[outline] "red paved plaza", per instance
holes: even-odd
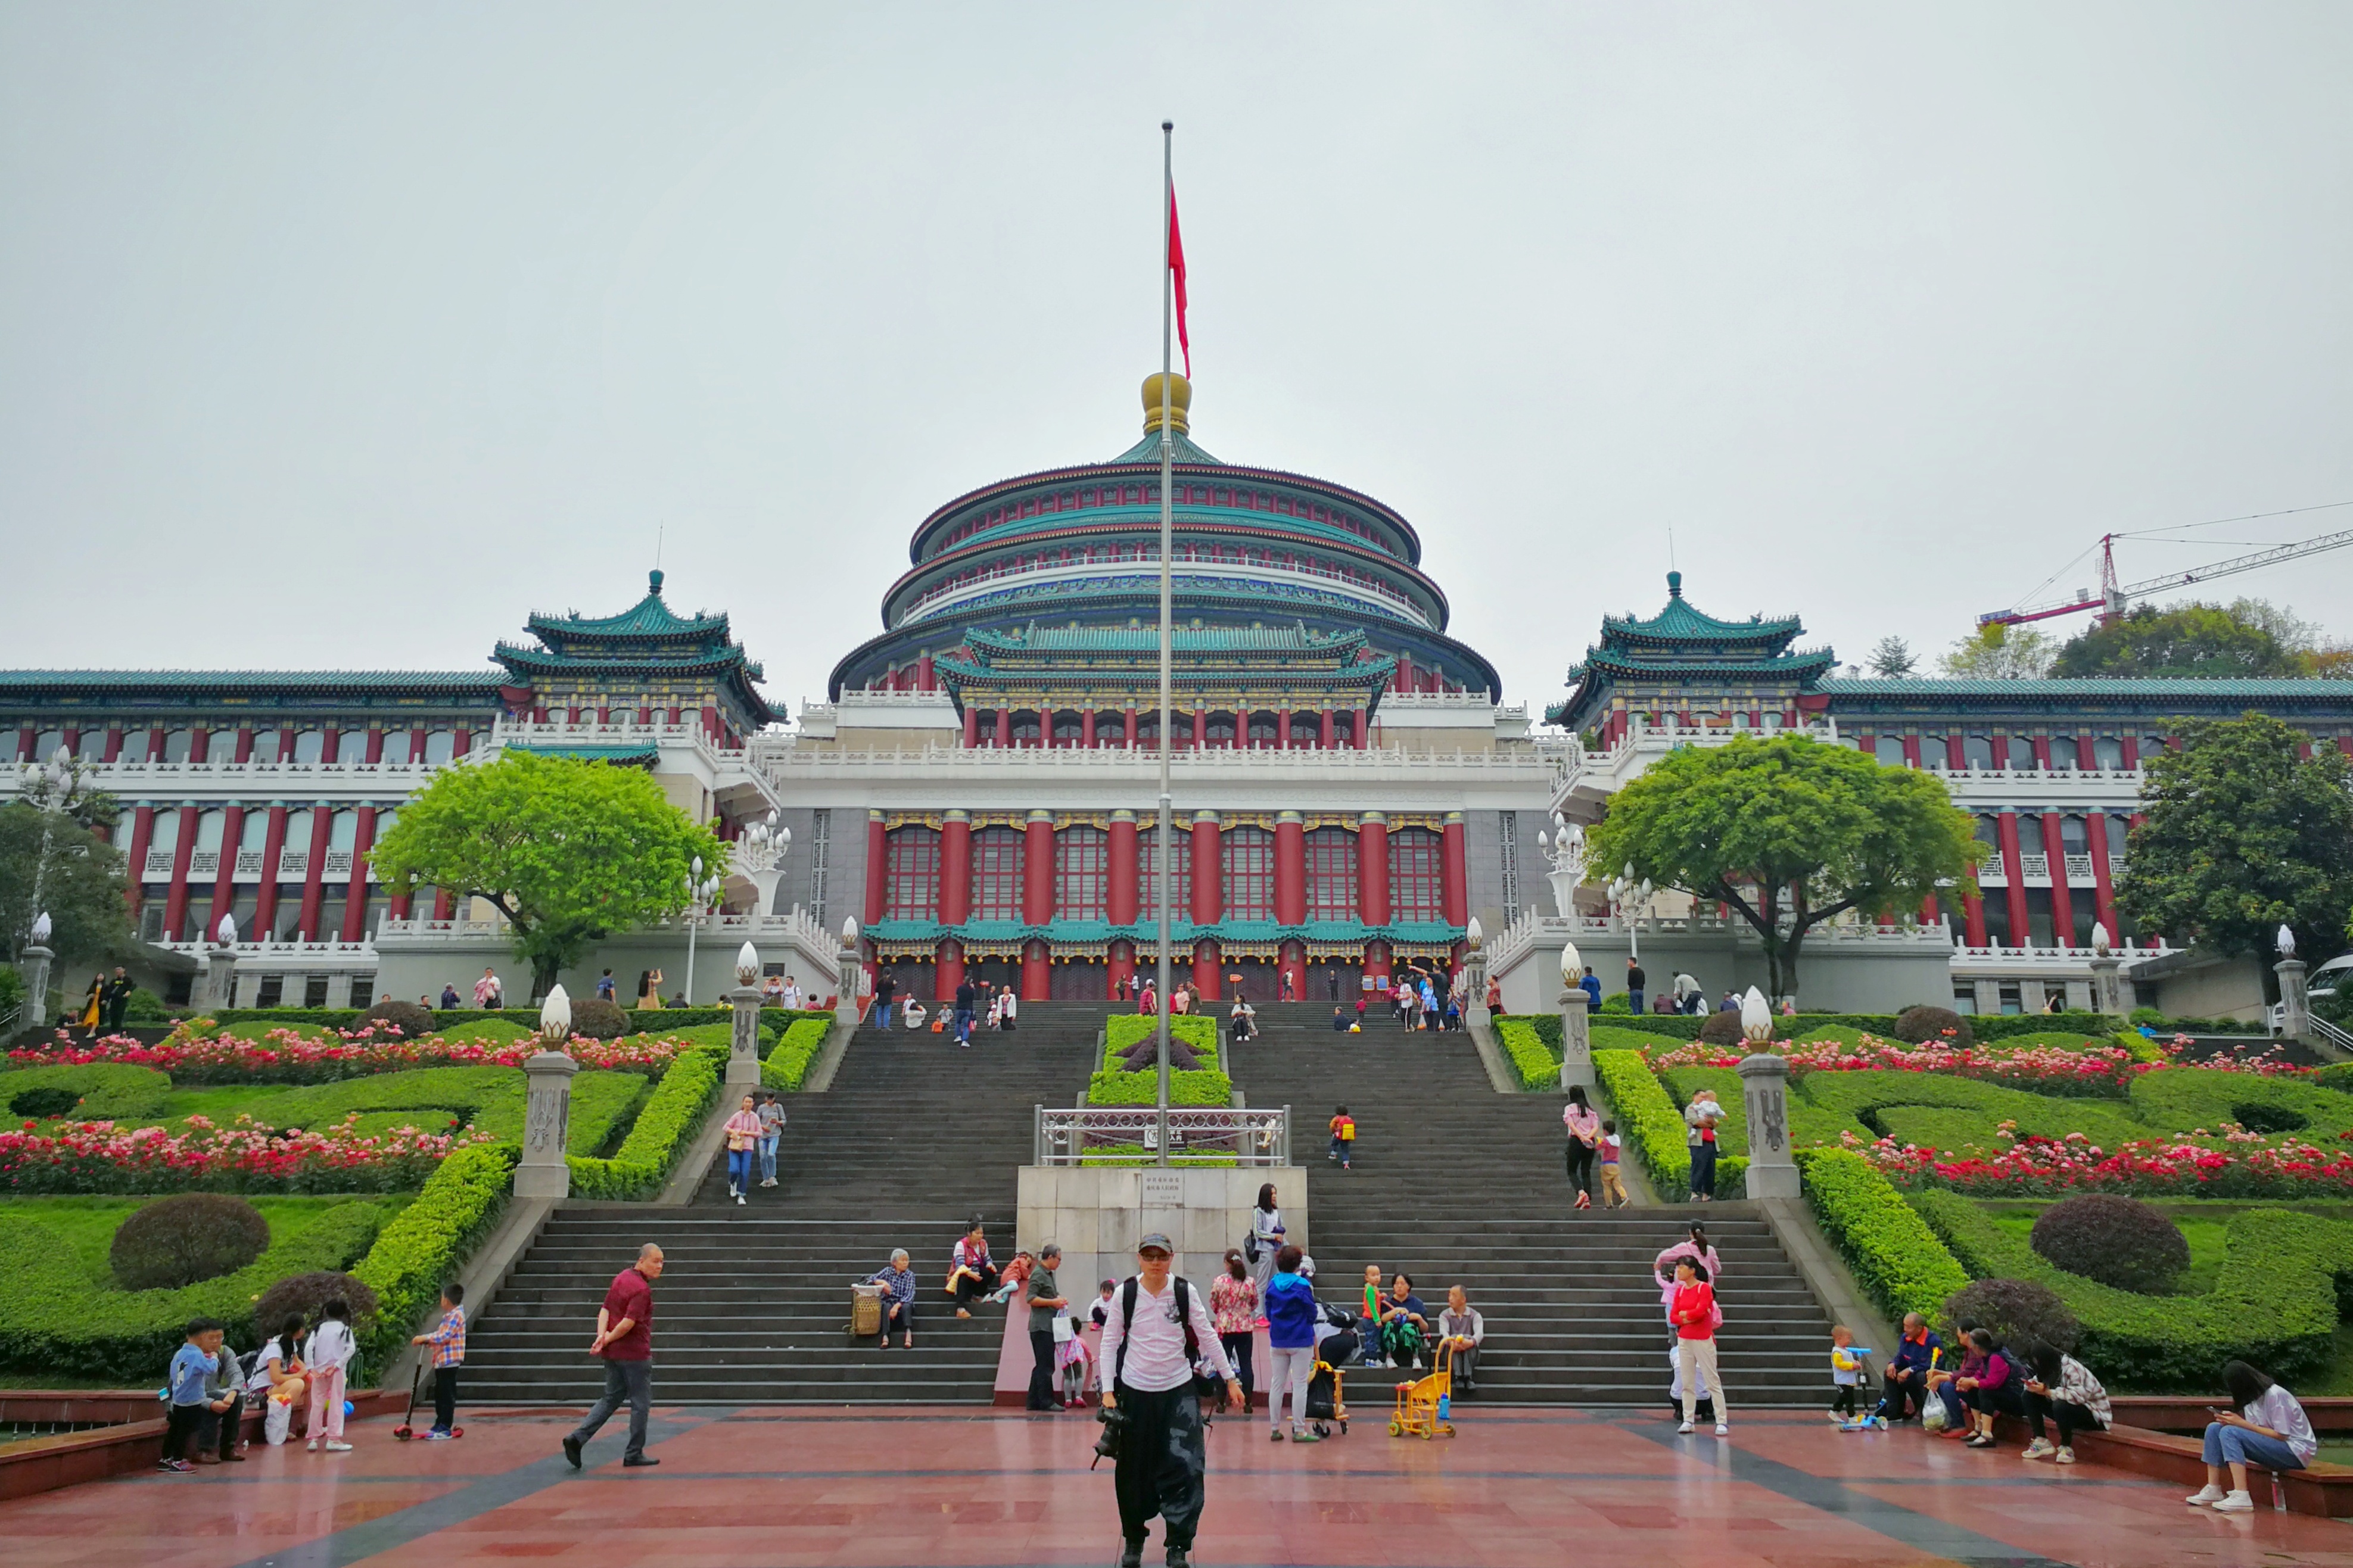
[[[1098,1564],[1115,1558],[1117,1527],[1109,1471],[1088,1472],[1092,1420],[953,1410],[859,1414],[755,1408],[729,1411],[657,1409],[653,1470],[619,1468],[621,1424],[607,1427],[575,1474],[556,1451],[576,1412],[467,1413],[468,1436],[448,1444],[395,1443],[390,1418],[356,1424],[349,1456],[256,1448],[252,1461],[180,1478],[142,1474],[0,1506],[0,1534],[10,1567],[316,1568],[377,1561],[458,1568],[523,1559],[679,1568],[786,1568],[800,1564]],[[1590,1563],[1617,1568],[1807,1568],[1817,1563],[2353,1564],[2353,1525],[2266,1511],[2231,1519],[2184,1507],[2179,1489],[2085,1464],[2067,1470],[1898,1433],[1844,1436],[1810,1414],[1737,1418],[1732,1438],[1683,1437],[1651,1415],[1464,1411],[1454,1440],[1392,1440],[1374,1408],[1363,1405],[1351,1434],[1306,1449],[1269,1443],[1258,1420],[1222,1419],[1210,1440],[1210,1502],[1196,1551],[1201,1564],[1453,1565]]]

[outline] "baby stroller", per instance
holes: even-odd
[[[1397,1385],[1395,1408],[1388,1429],[1392,1436],[1417,1436],[1426,1440],[1440,1435],[1452,1436],[1456,1431],[1450,1418],[1451,1343],[1441,1340],[1437,1348],[1434,1371],[1426,1377]]]

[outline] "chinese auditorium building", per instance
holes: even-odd
[[[565,982],[578,994],[601,969],[660,968],[701,999],[723,989],[742,937],[818,991],[838,986],[839,927],[855,918],[867,971],[884,964],[918,994],[946,995],[965,973],[1015,984],[1026,998],[1103,999],[1155,959],[1160,391],[1149,380],[1144,437],[1119,457],[1001,480],[957,496],[915,525],[906,571],[883,593],[881,631],[835,665],[827,697],[786,722],[723,615],[673,610],[659,572],[637,605],[614,616],[538,614],[479,671],[0,671],[0,728],[21,763],[69,750],[119,800],[142,967],[183,995],[224,915],[236,920],[237,1002],[316,1005],[434,993],[491,964],[519,974],[489,908],[435,890],[391,898],[375,885],[366,854],[394,812],[439,768],[513,750],[565,752],[649,770],[677,805],[744,846],[688,976],[684,925],[614,939]],[[1989,1012],[2080,996],[2094,921],[2144,951],[2135,971],[2148,982],[2194,961],[2119,921],[2113,900],[2146,757],[2180,716],[2272,711],[2322,744],[2353,749],[2353,683],[2315,680],[1879,680],[1840,676],[1829,649],[1801,649],[1797,618],[1720,620],[1695,608],[1674,576],[1658,615],[1609,618],[1541,726],[1504,697],[1493,665],[1456,636],[1411,522],[1376,499],[1332,481],[1218,459],[1193,440],[1185,384],[1175,384],[1174,962],[1213,997],[1237,974],[1262,999],[1285,970],[1308,999],[1356,994],[1361,978],[1459,953],[1475,915],[1504,960],[1553,934],[1601,957],[1630,923],[1687,942],[1672,958],[1713,990],[1743,979],[1736,931],[1706,911],[1617,905],[1589,882],[1565,901],[1559,859],[1536,843],[1555,819],[1598,820],[1610,794],[1672,746],[1796,729],[1862,746],[1884,763],[1937,771],[1997,851],[1975,896],[1897,928],[1858,929],[1854,952],[1904,953],[1909,986],[1926,963],[1963,1006]],[[774,816],[792,838],[781,854],[754,828]]]

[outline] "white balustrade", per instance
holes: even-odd
[[[299,849],[289,847],[281,849],[279,860],[278,877],[280,881],[287,881],[306,879],[310,856],[307,847]]]
[[[142,870],[142,879],[148,881],[168,880],[173,873],[175,850],[169,848],[151,848],[147,854]]]
[[[2020,861],[2021,877],[2028,880],[2042,879],[2048,880],[2051,873],[2048,855],[2040,853],[2021,853]]]
[[[2088,887],[2093,885],[2095,877],[2090,854],[2071,854],[2063,856],[2065,878],[2072,887]]]

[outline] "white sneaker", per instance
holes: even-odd
[[[329,1438],[324,1444],[327,1452],[348,1452],[353,1451],[353,1446],[333,1438]]]
[[[731,1199],[739,1198],[740,1194],[738,1190],[732,1183],[728,1189],[728,1195]]]
[[[2211,1505],[2214,1512],[2253,1512],[2254,1506],[2248,1491],[2242,1489],[2232,1491],[2220,1501]]]
[[[1720,1420],[1715,1426],[1715,1435],[1721,1436],[1728,1436],[1729,1430],[1728,1424]]]
[[[1694,1430],[1694,1426],[1693,1422],[1686,1420],[1679,1424],[1678,1434],[1692,1434]]]
[[[314,1453],[319,1451],[321,1447],[321,1439],[314,1437],[309,1441],[307,1447],[309,1451]]]
[[[737,1194],[735,1199],[740,1207],[745,1205],[747,1201],[744,1195]]]
[[[2209,1506],[2221,1501],[2227,1495],[2220,1486],[2210,1483],[2196,1493],[2190,1495],[2183,1500],[2193,1506]]]
[[[2031,1460],[2049,1457],[2056,1451],[2052,1444],[2046,1439],[2037,1437],[2021,1452],[2021,1458]]]
[[[2056,1464],[2064,1465],[2072,1465],[2077,1461],[2072,1447],[2062,1446],[2056,1448],[2053,1458]]]

